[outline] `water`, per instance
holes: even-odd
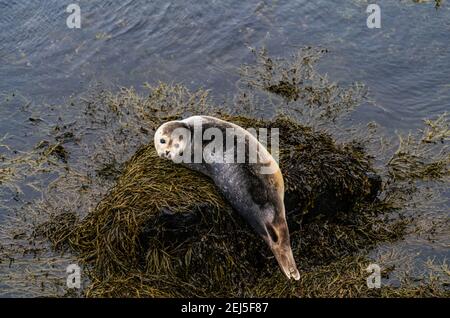
[[[155,83],[159,81],[180,82],[191,88],[203,87],[211,90],[217,100],[235,93],[239,67],[244,63],[253,63],[249,47],[267,47],[271,55],[286,57],[302,46],[321,46],[331,51],[323,59],[319,68],[333,80],[346,84],[356,81],[365,83],[369,90],[369,99],[353,115],[354,120],[360,122],[376,121],[392,133],[420,127],[423,118],[432,117],[450,110],[450,4],[445,2],[436,10],[433,2],[419,4],[409,1],[376,1],[381,7],[382,29],[368,29],[366,23],[368,2],[363,0],[315,1],[219,1],[215,0],[153,1],[77,1],[81,9],[82,29],[69,29],[66,25],[66,8],[72,1],[0,0],[0,102],[0,137],[8,133],[18,137],[11,139],[18,148],[27,143],[36,129],[19,110],[29,103],[36,105],[58,103],[84,92],[97,82],[115,85],[141,87],[144,82]],[[20,102],[11,104],[1,102],[13,94],[21,96]]]
[[[80,92],[94,81],[139,87],[145,82],[167,81],[182,82],[190,87],[204,87],[212,89],[216,95],[235,92],[236,70],[243,63],[252,61],[247,46],[258,47],[264,45],[276,56],[286,56],[298,47],[309,45],[327,47],[331,52],[322,62],[322,68],[331,78],[343,83],[361,81],[367,84],[376,106],[366,104],[355,116],[363,121],[374,120],[389,128],[407,129],[419,125],[422,119],[450,109],[450,45],[449,41],[450,21],[450,6],[445,4],[436,11],[434,3],[418,4],[407,1],[380,1],[382,24],[381,29],[368,29],[366,25],[366,1],[150,1],[80,1],[82,29],[69,29],[66,25],[66,8],[70,1],[1,1],[0,82],[0,93],[19,91],[34,102],[52,102]]]

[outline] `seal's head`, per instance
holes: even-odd
[[[187,125],[180,121],[170,121],[160,126],[156,131],[154,137],[154,145],[157,152],[160,157],[164,157],[173,160],[179,156],[183,156],[183,152],[185,149],[189,141],[190,132]]]

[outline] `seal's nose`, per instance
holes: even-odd
[[[168,150],[165,151],[166,156],[169,155],[170,151]]]

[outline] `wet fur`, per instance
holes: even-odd
[[[184,140],[185,148],[177,150],[172,147],[174,141],[169,137],[176,128],[184,128],[190,130],[190,136],[193,137],[194,133],[193,119],[202,120],[202,126],[201,137],[207,128],[218,128],[222,133],[224,139],[222,142],[224,154],[227,149],[225,140],[227,136],[226,128],[233,128],[240,134],[245,135],[245,163],[182,163],[188,167],[204,174],[212,179],[225,198],[231,205],[254,229],[266,242],[272,250],[285,274],[288,278],[293,277],[298,280],[299,276],[293,257],[290,245],[289,233],[285,217],[284,196],[284,184],[282,175],[277,163],[264,147],[257,140],[258,158],[257,163],[249,163],[248,143],[250,139],[256,140],[250,133],[238,126],[216,118],[205,116],[194,116],[181,121],[170,122],[160,127],[155,135],[155,148],[165,156],[166,151],[185,151],[187,147],[191,147],[192,160],[194,153],[194,143],[190,140]],[[271,174],[260,174],[261,166],[274,165],[275,172]],[[158,145],[159,137],[168,139],[167,146]],[[208,144],[212,141],[203,141],[202,151]]]

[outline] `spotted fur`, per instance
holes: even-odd
[[[290,244],[289,233],[285,215],[284,198],[284,184],[282,174],[277,163],[264,146],[252,135],[240,126],[209,116],[193,116],[183,120],[167,122],[158,128],[154,137],[155,148],[160,156],[173,160],[178,156],[190,152],[191,163],[184,163],[185,165],[210,177],[231,205],[254,229],[269,245],[283,272],[287,277],[298,280],[300,276],[295,263]],[[199,163],[192,163],[194,147],[199,147],[203,151],[212,140],[195,144],[194,131],[196,123],[201,123],[201,137],[207,128],[216,128],[221,132],[224,139],[222,143],[224,153],[230,150],[226,148],[227,128],[233,128],[235,133],[246,143],[245,163],[223,163],[215,162],[207,163],[203,161]],[[257,163],[250,163],[248,150],[251,142],[257,143]],[[179,128],[186,130],[186,136],[181,140],[176,140],[174,132]],[[271,167],[273,172],[269,174],[261,173],[263,167]]]

